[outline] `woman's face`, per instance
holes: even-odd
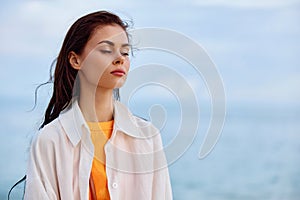
[[[79,70],[79,75],[80,81],[85,83],[84,86],[92,86],[99,87],[107,89],[111,89],[120,88],[124,84],[129,70],[130,64],[129,56],[130,46],[128,42],[128,38],[125,31],[121,27],[117,25],[107,25],[100,28],[97,28],[87,43],[82,53],[78,56]]]

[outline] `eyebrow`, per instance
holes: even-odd
[[[106,40],[104,40],[98,43],[99,44],[105,43],[111,46],[115,46],[115,45],[112,41]],[[131,45],[127,43],[123,44],[120,46],[125,47],[129,46],[130,48]]]

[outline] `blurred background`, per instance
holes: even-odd
[[[119,0],[111,1],[97,0],[85,1],[69,0],[17,1],[1,1],[0,12],[0,64],[1,68],[0,79],[0,157],[0,199],[5,199],[9,188],[25,174],[27,157],[31,138],[36,132],[42,120],[44,110],[51,93],[52,85],[43,86],[39,91],[36,110],[30,111],[34,105],[34,90],[40,84],[48,80],[50,65],[57,55],[68,28],[79,17],[96,10],[108,10],[114,12],[124,19],[134,21],[134,28],[147,27],[165,28],[176,31],[192,39],[204,48],[215,64],[222,78],[225,89],[227,114],[221,137],[212,152],[202,160],[197,157],[211,118],[209,93],[202,78],[190,66],[171,55],[161,52],[138,52],[132,60],[132,70],[146,63],[162,63],[183,76],[186,81],[193,89],[199,104],[200,111],[199,118],[200,124],[194,141],[181,157],[169,166],[174,198],[178,200],[195,199],[218,200],[251,199],[280,199],[293,200],[300,199],[300,82],[300,0],[227,0],[147,1]],[[155,104],[165,105],[165,125],[161,127],[164,145],[170,143],[170,139],[176,137],[177,126],[180,119],[179,104],[189,104],[188,98],[179,103],[174,96],[163,88],[150,85],[135,93],[128,105],[139,116],[149,119],[149,108]],[[164,73],[161,78],[173,78]],[[195,123],[192,117],[189,123]]]

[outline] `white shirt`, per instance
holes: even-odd
[[[34,139],[31,147],[28,165],[24,200],[53,200],[57,199],[68,200],[78,199],[83,200],[88,200],[89,196],[89,181],[94,153],[94,147],[90,136],[90,132],[79,107],[77,100],[73,100],[71,104],[57,118],[40,130]],[[111,138],[107,142],[104,149],[106,157],[106,169],[109,191],[111,200],[168,200],[172,199],[172,193],[167,164],[165,157],[159,132],[152,124],[132,115],[130,111],[124,105],[117,101],[114,102],[114,126]]]

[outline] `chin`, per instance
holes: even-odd
[[[117,83],[119,84],[109,85],[105,85],[102,84],[97,86],[100,88],[111,89],[112,90],[121,88],[124,84],[125,83]]]
[[[117,83],[116,83],[113,88],[114,89],[118,89],[122,87],[123,87],[123,86],[125,83],[125,81],[121,81]]]

